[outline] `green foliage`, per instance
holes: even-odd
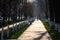
[[[45,26],[45,27],[49,33],[52,39],[55,40],[60,40],[60,33],[55,31],[55,26],[50,27],[49,23],[46,23],[43,19],[42,21]]]
[[[9,39],[16,39],[26,30],[29,26],[29,24],[26,25],[19,30],[20,31],[15,31],[14,33],[10,33],[10,35]]]

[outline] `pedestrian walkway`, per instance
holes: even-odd
[[[23,22],[26,22],[26,24],[30,19],[31,21],[35,19],[34,16],[32,19],[31,17],[28,21],[28,18],[27,20],[15,23],[14,22],[14,27],[16,27],[16,23],[18,26],[20,22],[21,25]],[[7,30],[8,28],[8,26],[3,27],[4,30]],[[12,28],[13,26],[13,24],[9,25],[9,28]],[[2,30],[2,28],[0,28],[0,33]]]
[[[19,38],[18,36],[18,40],[51,40],[51,38],[49,34],[45,28],[43,24],[40,20],[36,20],[32,23],[31,27],[30,25],[28,29],[27,27],[27,29]]]
[[[8,28],[8,26],[3,27],[4,30],[7,30]],[[24,22],[25,21],[22,21],[20,22],[17,23],[18,26],[19,24],[20,23],[20,24]],[[9,25],[9,28],[12,28],[13,26],[13,24]],[[14,28],[16,25],[16,23],[14,23]],[[0,31],[2,31],[2,28],[0,28]]]

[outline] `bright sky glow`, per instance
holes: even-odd
[[[36,0],[27,0],[27,2],[34,2]]]

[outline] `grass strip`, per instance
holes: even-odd
[[[13,33],[11,33],[9,39],[17,39],[27,28],[31,25],[29,24],[26,25],[19,30],[20,31],[16,31]]]
[[[45,27],[50,35],[52,39],[53,40],[60,40],[60,38],[58,39],[56,38],[57,32],[55,31],[55,27],[54,26],[50,27],[49,23],[46,23],[43,19],[42,21],[45,26]]]

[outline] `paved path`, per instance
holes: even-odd
[[[8,28],[8,26],[3,27],[4,30],[7,30]],[[9,28],[12,28],[13,26],[13,24],[9,25]],[[16,23],[14,23],[14,28],[16,26]],[[20,21],[20,24],[24,22],[23,20],[21,23]],[[0,31],[2,31],[2,28],[0,28]],[[17,24],[18,25],[19,25],[19,21]]]
[[[20,22],[21,25],[23,22],[28,22],[28,19],[27,19],[24,21],[18,22],[17,24],[18,26]],[[7,30],[8,28],[8,26],[3,27],[4,30]],[[13,24],[9,25],[9,28],[12,28],[13,26]],[[29,20],[34,20],[36,18],[32,17],[34,18],[30,18]],[[16,23],[14,23],[14,28],[16,25]],[[2,30],[2,28],[0,28],[0,33]]]
[[[20,40],[51,40],[51,38],[48,33],[43,24],[40,20],[37,21],[36,19],[28,29],[27,27],[27,30],[17,39]]]

